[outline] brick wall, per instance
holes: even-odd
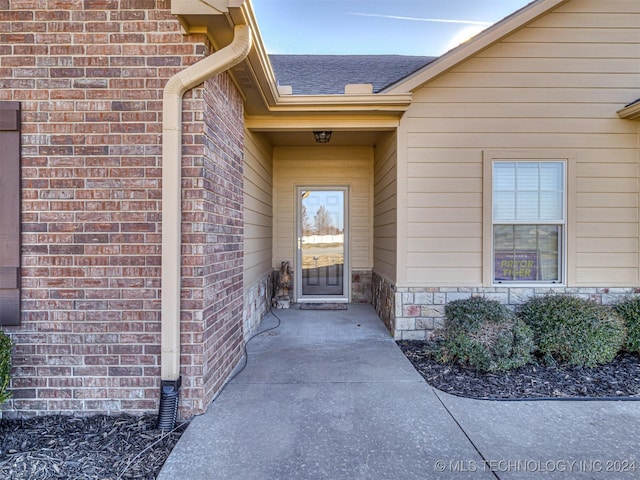
[[[193,155],[186,151],[183,160],[184,175],[183,182],[184,195],[183,208],[183,262],[182,365],[197,372],[196,376],[183,378],[181,410],[184,414],[202,412],[222,385],[242,356],[243,326],[243,147],[244,136],[242,99],[227,75],[220,75],[206,81],[200,102],[204,121],[195,123]]]
[[[22,102],[22,242],[22,326],[6,328],[15,342],[13,381],[14,399],[6,406],[7,414],[26,415],[46,412],[143,412],[156,411],[160,377],[161,141],[162,88],[169,77],[205,56],[208,47],[203,37],[181,35],[178,21],[170,14],[168,0],[0,0],[0,99]],[[223,74],[203,92],[202,88],[187,94],[185,102],[185,207],[185,279],[183,323],[185,399],[182,412],[203,406],[194,398],[209,399],[239,351],[237,286],[241,268],[241,224],[237,160],[241,131],[242,107],[236,91]],[[204,115],[216,117],[204,128]],[[229,121],[232,131],[218,131]],[[232,99],[231,107],[226,109],[225,94]],[[216,288],[222,281],[224,293]]]

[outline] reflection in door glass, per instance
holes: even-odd
[[[344,295],[344,255],[345,251],[344,226],[344,191],[312,190],[302,191],[300,215],[302,241],[301,245],[302,275],[302,294],[323,296],[338,295]]]

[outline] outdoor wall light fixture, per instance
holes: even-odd
[[[317,143],[327,143],[331,140],[332,131],[313,131],[314,138]]]

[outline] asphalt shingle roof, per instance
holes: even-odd
[[[270,55],[270,60],[279,85],[292,87],[294,95],[343,94],[346,84],[373,84],[373,93],[377,93],[386,87],[393,84],[436,59],[438,57],[390,55]]]

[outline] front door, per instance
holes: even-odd
[[[298,302],[348,302],[348,296],[348,230],[348,194],[347,187],[297,187],[298,204],[297,209],[297,249],[296,288]]]

